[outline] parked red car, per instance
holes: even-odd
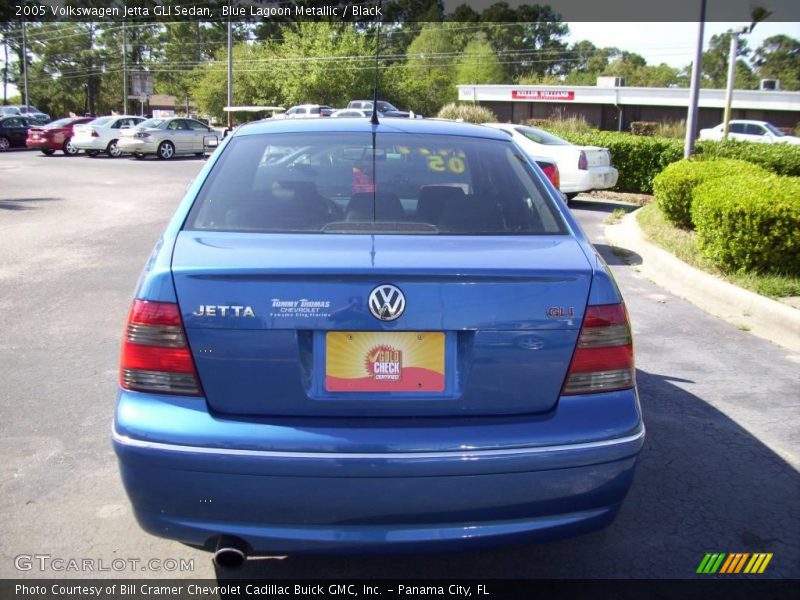
[[[65,155],[72,156],[78,154],[78,149],[73,147],[70,141],[73,134],[73,126],[75,125],[87,123],[93,120],[93,117],[68,117],[51,122],[46,125],[38,127],[33,127],[29,129],[26,144],[27,148],[35,148],[40,149],[42,153],[48,156],[59,150],[63,151]]]

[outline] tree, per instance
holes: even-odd
[[[456,84],[483,84],[502,83],[504,76],[503,68],[485,36],[482,32],[475,35],[465,46],[456,69]]]
[[[766,39],[755,52],[753,61],[757,69],[760,78],[777,79],[781,80],[781,88],[788,90],[800,90],[800,40],[784,35],[776,35]]]
[[[703,77],[701,81],[703,87],[722,89],[726,88],[729,56],[730,52],[730,41],[732,33],[729,31],[723,34],[713,35],[709,43],[709,49],[703,53]],[[753,89],[757,87],[756,78],[746,61],[741,59],[737,61],[734,79],[734,89]],[[739,37],[737,57],[745,58],[751,53],[746,39]]]
[[[481,22],[487,24],[485,31],[490,42],[502,61],[509,77],[515,81],[524,75],[532,75],[559,74],[568,72],[568,61],[565,61],[567,46],[561,39],[569,33],[568,25],[560,21],[561,17],[548,6],[532,5],[523,5],[513,10],[506,2],[497,2],[484,10],[481,14]]]
[[[391,80],[395,81],[395,88],[398,100],[411,110],[428,115],[436,113],[441,106],[456,99],[455,72],[453,66],[457,59],[457,50],[451,29],[427,23],[409,46],[404,63],[391,71]]]

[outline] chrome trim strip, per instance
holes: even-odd
[[[593,442],[552,446],[522,447],[503,449],[475,450],[466,449],[437,452],[358,453],[327,452],[264,451],[260,450],[203,447],[171,444],[142,440],[123,435],[117,432],[112,421],[112,440],[122,445],[137,448],[178,452],[216,455],[292,459],[330,459],[341,460],[388,459],[418,459],[451,458],[461,459],[474,458],[485,458],[531,454],[544,454],[563,451],[596,449],[632,443],[642,440],[645,435],[644,423],[638,433],[625,437]]]

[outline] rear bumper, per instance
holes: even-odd
[[[203,400],[121,392],[112,436],[123,480],[140,524],[150,533],[209,548],[221,533],[242,538],[256,554],[338,551],[414,551],[420,549],[446,549],[522,539],[542,540],[574,535],[607,525],[615,515],[631,483],[636,458],[645,438],[635,391],[563,398],[548,415],[493,419],[434,419],[424,425],[418,420],[346,421],[285,419],[260,422],[222,419],[207,413]],[[198,437],[205,437],[208,443],[197,445]]]
[[[153,140],[148,141],[138,138],[124,137],[119,139],[117,145],[121,152],[130,154],[134,153],[147,154],[156,152],[159,144]]]
[[[26,147],[33,149],[43,149],[60,150],[63,146],[51,140],[45,139],[38,139],[34,140],[30,138],[26,140]]]
[[[565,193],[586,192],[594,190],[613,188],[617,184],[618,178],[618,170],[612,166],[603,166],[599,167],[592,167],[587,170],[577,171],[577,175],[573,178],[565,178],[562,174],[562,183],[560,190]]]
[[[90,150],[105,151],[110,140],[106,140],[100,137],[73,137],[72,142],[73,146],[80,150]]]

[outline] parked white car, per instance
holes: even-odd
[[[521,125],[497,123],[488,123],[484,125],[506,132],[534,160],[538,157],[549,157],[556,161],[560,177],[560,191],[570,199],[582,192],[613,188],[618,181],[618,170],[611,165],[610,151],[606,148],[590,146],[578,146],[541,129]]]
[[[304,104],[291,107],[285,113],[281,113],[273,116],[274,119],[297,118],[317,118],[330,116],[333,111],[329,106],[316,104]]]
[[[362,118],[371,116],[371,111],[360,109],[341,109],[334,111],[330,116],[336,118],[351,117]]]
[[[786,134],[778,129],[769,122],[757,120],[731,120],[729,124],[729,139],[762,143],[775,143],[800,144],[800,138]],[[699,140],[722,140],[723,134],[723,123],[715,127],[699,130]]]
[[[96,156],[105,151],[112,159],[121,155],[118,145],[118,141],[123,130],[137,125],[145,120],[144,117],[125,115],[107,116],[98,118],[86,124],[76,125],[73,129],[72,145],[79,150],[83,151],[90,156]]]
[[[134,128],[124,130],[121,134],[118,144],[119,151],[128,154],[133,154],[135,158],[140,159],[149,154],[154,154],[160,159],[170,159],[179,154],[194,154],[198,156],[202,156],[217,146],[221,137],[217,131],[201,122],[193,119],[177,117],[163,119],[150,119],[141,123]]]

